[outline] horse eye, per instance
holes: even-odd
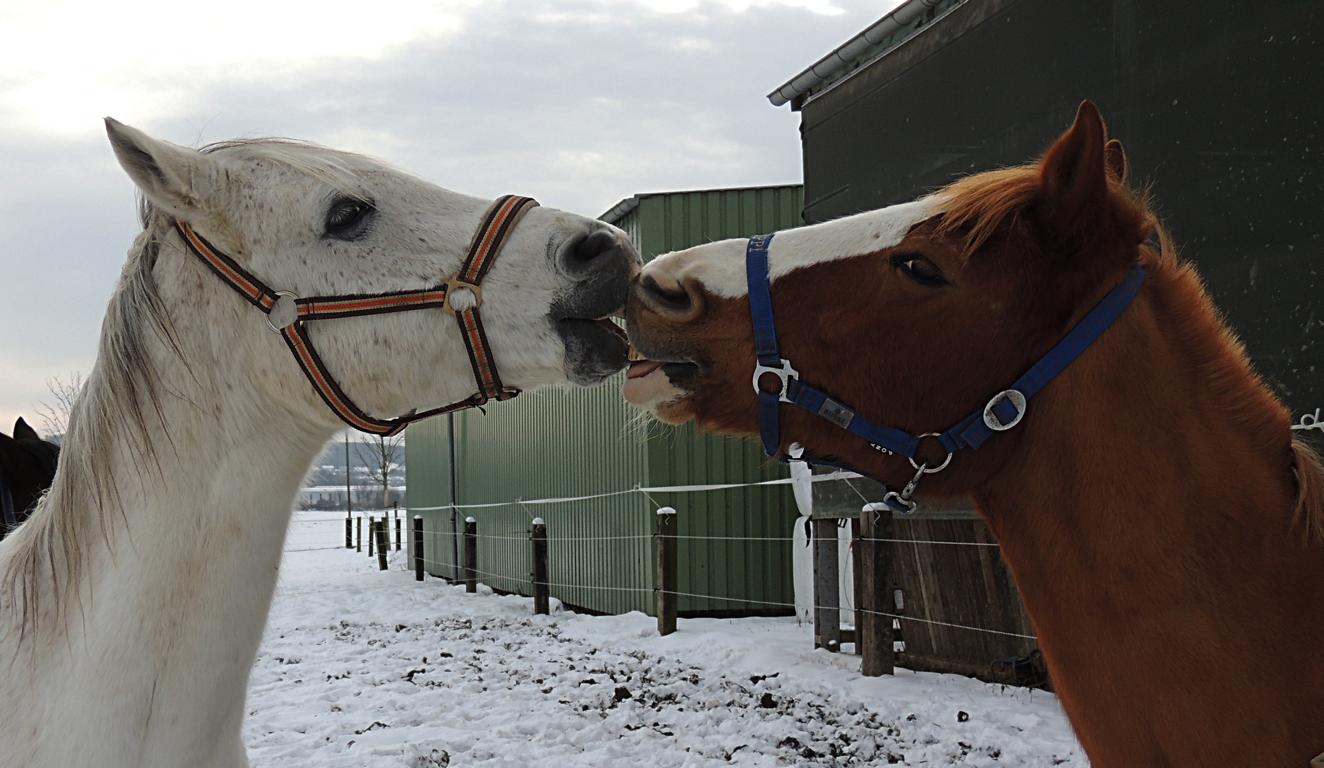
[[[937,287],[944,286],[949,284],[942,272],[930,259],[919,254],[909,253],[902,253],[891,256],[891,266],[916,283],[928,287]]]
[[[327,214],[325,224],[325,232],[328,237],[343,240],[356,240],[364,235],[375,211],[372,203],[359,199],[344,197],[333,202]]]

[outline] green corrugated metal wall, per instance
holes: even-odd
[[[458,504],[476,504],[611,492],[633,487],[758,481],[784,476],[783,468],[766,461],[753,443],[710,436],[695,437],[691,427],[676,429],[645,423],[619,396],[619,377],[596,389],[534,392],[490,407],[487,415],[474,411],[456,415]],[[582,502],[550,505],[465,509],[479,524],[479,568],[484,582],[499,590],[529,593],[529,521],[540,516],[548,523],[551,593],[570,606],[608,613],[652,609],[654,578],[652,531],[656,504],[636,493]],[[654,501],[677,508],[679,536],[679,548],[680,593],[781,603],[792,603],[790,543],[759,538],[787,538],[796,513],[790,492],[782,487],[659,496]],[[639,195],[636,204],[612,222],[632,236],[645,258],[712,240],[745,236],[800,225],[803,200],[801,186]],[[445,505],[450,499],[446,420],[436,419],[409,428],[408,503],[411,509]],[[424,511],[428,568],[434,575],[453,576],[451,512]],[[679,610],[687,615],[779,612],[777,607],[708,598],[682,597]],[[728,536],[753,540],[720,541]]]

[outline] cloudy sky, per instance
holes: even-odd
[[[850,0],[464,0],[285,3],[275,0],[232,0],[219,4],[153,0],[118,3],[48,0],[0,5],[0,431],[47,399],[45,380],[92,368],[102,311],[136,227],[132,187],[113,160],[99,119],[107,114],[177,143],[197,144],[235,136],[290,136],[375,155],[449,188],[485,196],[518,191],[549,205],[595,216],[634,192],[800,181],[798,116],[768,104],[764,95],[899,3]]]

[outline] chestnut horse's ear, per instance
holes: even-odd
[[[1112,178],[1117,182],[1123,185],[1126,181],[1128,170],[1128,164],[1124,149],[1119,139],[1109,139],[1105,145],[1105,153],[1107,168]]]
[[[1041,160],[1040,169],[1044,208],[1044,224],[1057,236],[1074,242],[1087,239],[1096,225],[1103,220],[1103,211],[1108,199],[1107,175],[1108,165],[1105,125],[1097,107],[1087,99],[1080,104],[1073,125],[1054,143]]]

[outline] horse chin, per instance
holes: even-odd
[[[626,366],[628,347],[624,331],[609,318],[590,320],[569,318],[556,321],[555,326],[564,348],[566,378],[572,383],[581,386],[592,386],[602,382]]]
[[[695,415],[692,411],[692,393],[677,381],[685,381],[695,366],[689,363],[663,363],[647,360],[636,360],[631,363],[627,378],[622,388],[622,395],[626,401],[639,408],[648,411],[658,420],[671,425],[679,425],[693,420]]]

